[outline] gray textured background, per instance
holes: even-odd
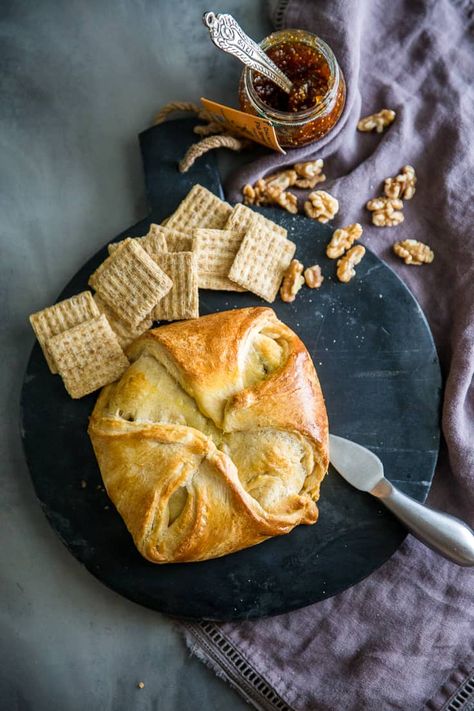
[[[200,94],[223,101],[234,101],[240,69],[235,61],[214,49],[199,18],[205,9],[232,12],[256,39],[270,32],[263,2],[248,0],[221,0],[218,6],[195,0],[1,0],[0,5],[0,215],[1,246],[0,275],[1,332],[0,521],[0,707],[1,711],[166,710],[199,708],[235,710],[247,708],[241,699],[189,654],[170,620],[127,601],[102,586],[72,558],[49,527],[34,496],[21,448],[18,427],[20,385],[33,340],[27,315],[50,304],[83,262],[109,239],[147,214],[137,137],[164,103],[173,99],[197,100]],[[135,687],[139,680],[146,682],[143,691]]]

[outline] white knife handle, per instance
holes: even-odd
[[[467,524],[453,516],[430,508],[414,500],[397,489],[388,480],[384,479],[370,492],[375,496],[380,499],[389,510],[419,539],[429,547],[461,566],[474,566],[474,533]]]

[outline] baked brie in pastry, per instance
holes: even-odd
[[[296,525],[316,523],[320,485],[328,466],[328,423],[323,397],[313,363],[302,341],[265,306],[228,311],[156,328],[139,337],[126,351],[131,364],[120,380],[103,388],[90,419],[89,432],[107,492],[125,522],[141,555],[155,563],[198,561],[223,556],[293,530]]]

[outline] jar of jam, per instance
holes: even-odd
[[[258,72],[246,67],[242,73],[239,90],[240,106],[243,111],[263,117],[272,123],[281,146],[295,148],[319,140],[333,128],[341,116],[345,101],[345,81],[341,70],[331,49],[325,42],[315,35],[305,31],[288,29],[271,34],[260,43],[261,47],[290,80],[294,86],[289,94],[281,89],[269,79]]]

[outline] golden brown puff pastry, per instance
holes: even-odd
[[[132,364],[119,381],[103,388],[90,419],[89,432],[108,494],[122,516],[142,556],[155,563],[195,561],[221,556],[288,532],[301,523],[313,523],[317,520],[319,488],[328,466],[328,428],[326,411],[317,375],[308,352],[296,334],[278,320],[272,309],[259,307],[224,312],[160,327],[139,337],[126,352]]]

